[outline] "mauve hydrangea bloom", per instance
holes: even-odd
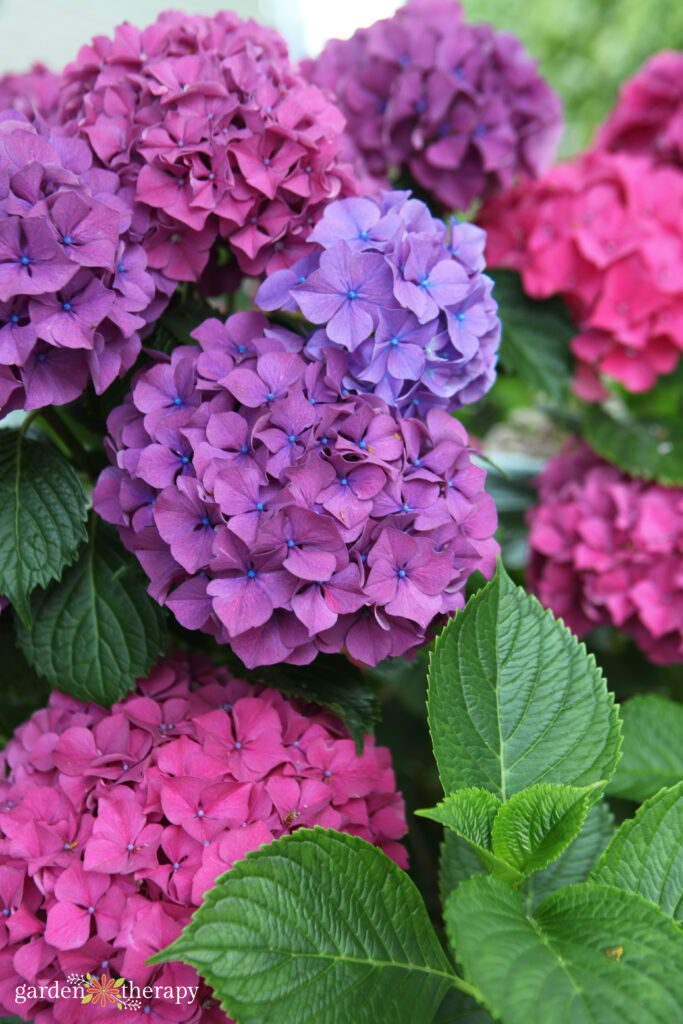
[[[434,623],[463,606],[466,579],[476,568],[491,576],[497,551],[495,506],[484,488],[485,472],[471,463],[465,429],[442,409],[430,409],[425,421],[398,417],[379,396],[347,394],[331,359],[327,364],[303,361],[300,335],[270,325],[262,313],[248,312],[232,315],[225,324],[209,319],[193,332],[201,347],[177,347],[169,360],[139,372],[127,401],[109,416],[111,467],[103,472],[94,493],[94,507],[103,518],[117,525],[125,545],[135,552],[151,581],[150,594],[169,606],[183,626],[203,629],[230,646],[246,665],[311,661],[319,651],[341,651],[368,664],[416,650]]]
[[[18,111],[31,120],[37,118],[49,124],[56,122],[59,99],[60,77],[40,63],[35,63],[27,73],[10,73],[0,76],[0,112],[10,108]]]
[[[0,409],[3,414],[15,408],[31,409],[71,401],[82,393],[90,376],[98,394],[129,369],[140,351],[139,329],[143,327],[156,289],[146,269],[145,251],[128,238],[132,209],[131,189],[121,188],[117,175],[91,166],[91,153],[85,141],[57,137],[51,140],[19,113],[8,110],[0,116]]]
[[[579,331],[570,345],[579,362],[575,389],[587,400],[605,396],[598,374],[613,377],[634,393],[652,388],[658,376],[675,370],[683,350],[683,235],[683,174],[672,168],[655,166],[648,158],[597,151],[553,168],[540,182],[526,183],[506,196],[490,201],[478,219],[487,231],[487,261],[491,266],[507,266],[520,271],[525,292],[536,299],[559,293],[565,300]]]
[[[659,162],[683,167],[683,52],[664,51],[653,56],[622,86],[618,101],[597,136],[597,146],[611,150],[650,155]]]
[[[143,32],[126,23],[115,30],[113,39],[98,36],[64,72],[60,115],[65,131],[87,138],[102,165],[116,172],[124,184],[132,186],[141,211],[135,228],[151,265],[173,281],[196,281],[206,266],[210,250],[218,236],[227,240],[243,273],[259,274],[268,266],[282,267],[302,254],[306,237],[328,199],[356,191],[351,169],[338,161],[342,115],[330,100],[291,69],[284,40],[272,30],[223,11],[212,17],[166,12]]]
[[[380,20],[367,29],[359,29],[348,41],[331,40],[316,60],[303,62],[302,71],[311,81],[328,89],[336,97],[347,120],[347,133],[361,157],[361,167],[384,182],[387,175],[406,172],[446,210],[467,209],[474,199],[487,197],[510,187],[519,175],[539,175],[551,164],[562,128],[561,101],[538,72],[519,39],[509,33],[497,33],[489,24],[465,25],[460,5],[450,0],[411,0],[390,19]]]
[[[404,414],[411,411],[422,416],[434,405],[453,411],[482,397],[494,382],[501,327],[492,293],[493,281],[483,273],[485,233],[474,225],[451,220],[451,229],[431,215],[425,204],[402,192],[385,192],[381,200],[357,197],[331,202],[309,238],[310,252],[289,269],[278,271],[266,278],[256,298],[263,309],[299,309],[309,321],[322,326],[309,337],[304,350],[311,359],[333,361],[336,373],[343,366],[342,385],[352,393],[374,393]]]
[[[200,986],[195,1000],[183,1003],[157,998],[125,1013],[126,1020],[143,1024],[151,1012],[159,1021],[228,1024],[228,1019],[194,970],[180,963],[149,968],[144,961],[177,937],[215,880],[248,852],[299,827],[319,825],[357,835],[378,846],[405,868],[407,855],[399,841],[406,831],[403,799],[396,793],[390,753],[367,736],[361,757],[342,723],[328,712],[234,678],[202,656],[179,655],[160,663],[139,687],[109,710],[54,692],[47,706],[18,728],[0,758],[0,1011],[42,1024],[78,1024],[83,1012],[78,998],[16,1002],[16,985],[62,985],[69,975],[108,974],[140,987]],[[120,1021],[119,1009],[95,1010],[97,1022]]]
[[[580,637],[597,626],[612,625],[632,636],[651,661],[662,664],[683,663],[683,489],[631,478],[593,453],[585,444],[571,443],[565,451],[548,462],[538,481],[539,504],[528,513],[531,556],[528,573],[529,588]]]

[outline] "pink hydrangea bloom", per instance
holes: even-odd
[[[359,177],[374,175],[381,184],[392,167],[407,173],[446,210],[467,209],[474,199],[485,198],[511,186],[519,174],[536,176],[551,164],[563,125],[560,99],[540,75],[519,39],[509,33],[498,33],[488,24],[469,25],[463,22],[461,6],[451,0],[411,0],[391,17],[357,31],[348,41],[331,40],[316,60],[303,62],[302,71],[312,81],[328,89],[338,101],[347,120],[347,152],[357,151]]]
[[[618,101],[597,136],[597,146],[611,150],[650,155],[658,161],[683,167],[683,53],[663,50],[649,59],[621,88]]]
[[[575,389],[589,401],[605,394],[598,376],[602,374],[620,381],[631,392],[650,390],[659,376],[674,371],[683,350],[683,239],[680,228],[683,213],[683,174],[672,168],[655,166],[648,158],[596,151],[554,168],[539,182],[525,184],[485,206],[478,219],[487,232],[487,262],[492,266],[504,266],[519,270],[525,291],[535,299],[562,294],[579,331],[570,346],[579,363]]]
[[[91,377],[98,394],[129,369],[140,351],[139,329],[144,328],[156,290],[143,249],[132,241],[129,232],[133,211],[132,195],[112,172],[91,167],[91,153],[85,141],[61,137],[49,138],[38,122],[31,125],[21,113],[7,111],[0,115],[0,415],[17,408],[31,409],[69,402],[80,395]]]
[[[633,637],[640,648],[655,664],[683,663],[683,490],[629,477],[593,453],[586,445],[571,442],[567,449],[549,462],[538,480],[539,504],[528,513],[531,556],[528,573],[529,588],[580,637],[597,626],[612,625]]]
[[[31,120],[37,118],[48,123],[55,123],[59,99],[59,91],[60,77],[40,63],[35,63],[27,73],[10,73],[0,76],[0,112],[10,108],[20,112]]]
[[[272,30],[223,11],[212,17],[166,12],[143,32],[126,23],[115,30],[114,38],[96,37],[64,71],[60,119],[65,130],[87,139],[102,165],[118,173],[122,183],[133,187],[140,211],[135,226],[151,265],[173,281],[198,280],[217,237],[226,240],[243,273],[259,274],[267,267],[283,267],[301,255],[305,239],[328,199],[356,192],[352,171],[338,160],[343,117],[331,101],[291,69],[284,40]]]
[[[211,632],[249,665],[311,661],[319,651],[347,651],[367,665],[417,649],[433,625],[463,606],[466,580],[476,568],[491,576],[497,551],[495,506],[484,488],[485,472],[471,462],[466,430],[442,409],[431,408],[425,421],[402,418],[377,395],[351,395],[342,384],[343,361],[307,362],[301,353],[305,338],[270,324],[263,314],[244,311],[225,321],[207,320],[192,333],[201,347],[176,347],[170,359],[139,372],[127,401],[109,417],[111,467],[102,473],[93,497],[99,515],[118,526],[123,542],[134,551],[150,578],[151,596],[170,607],[182,625]]]
[[[123,978],[139,987],[200,986],[195,1000],[181,1005],[159,998],[125,1014],[132,1024],[143,1024],[151,1011],[158,1020],[201,1024],[230,1024],[193,969],[179,963],[149,968],[145,960],[176,938],[216,878],[247,853],[301,826],[320,825],[358,835],[380,847],[403,867],[407,866],[406,851],[399,841],[406,831],[403,800],[396,791],[390,753],[367,736],[361,757],[343,725],[328,712],[234,678],[202,656],[179,655],[159,663],[139,688],[108,710],[53,692],[48,705],[17,730],[0,757],[0,1011],[42,1024],[77,1024],[82,1009],[77,998],[16,1002],[16,985],[40,986],[88,972]],[[119,1009],[95,1009],[98,1024],[121,1020]]]

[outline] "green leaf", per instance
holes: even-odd
[[[667,914],[678,920],[683,920],[683,782],[672,788],[663,790],[644,804],[637,812],[634,818],[624,821],[600,859],[591,877],[595,881],[613,885],[641,895],[657,905]]]
[[[683,996],[683,936],[677,924],[641,896],[612,887],[589,882],[564,888],[550,896],[529,918],[525,913],[519,896],[509,884],[497,878],[479,876],[462,883],[449,897],[445,912],[447,930],[467,981],[476,987],[489,1011],[506,1024],[668,1024],[679,1019]]]
[[[0,593],[8,597],[23,622],[30,627],[31,617],[29,596],[36,586],[43,587],[60,576],[64,567],[72,562],[86,534],[84,525],[87,515],[86,497],[76,472],[58,450],[51,445],[28,439],[22,431],[4,430],[0,432]]]
[[[115,531],[92,516],[89,543],[83,547],[78,561],[65,572],[61,582],[35,594],[32,602],[33,630],[18,627],[18,639],[28,662],[55,687],[82,699],[109,705],[133,688],[136,677],[146,675],[163,649],[163,611],[147,594],[144,579],[137,560],[123,548]]]
[[[683,778],[683,706],[656,694],[634,696],[620,707],[623,737],[622,757],[607,788],[608,794],[632,800],[639,803],[658,792],[660,788],[673,785]]]
[[[512,796],[507,802],[501,805],[493,823],[492,834],[494,856],[511,865],[523,878],[542,869],[559,856],[579,833],[584,821],[596,786],[578,787],[542,784],[533,786]]]
[[[376,724],[380,719],[380,705],[366,676],[344,656],[320,654],[315,662],[313,673],[310,666],[299,666],[286,664],[246,671],[242,674],[254,682],[278,689],[288,696],[295,696],[325,707],[343,720],[356,744],[358,752],[362,753],[365,733],[373,733]]]
[[[439,890],[442,907],[451,893],[462,881],[475,875],[486,874],[486,869],[479,856],[470,844],[452,831],[446,830],[440,847],[439,864]]]
[[[683,486],[683,430],[679,418],[663,418],[656,421],[630,420],[616,420],[598,406],[588,406],[585,411],[582,422],[583,434],[593,449],[600,455],[630,475],[645,479],[653,479],[665,485]]]
[[[195,967],[213,989],[226,1012],[243,1024],[347,1024],[376,1024],[400,1019],[403,1024],[425,1024],[431,1020],[454,979],[420,896],[410,878],[381,851],[357,837],[316,828],[299,830],[248,855],[219,879],[179,938],[147,963],[181,960]]]
[[[605,801],[600,801],[590,809],[579,834],[558,859],[551,863],[543,870],[535,873],[527,879],[523,894],[524,901],[528,911],[532,910],[553,892],[564,886],[586,881],[599,858],[614,833],[614,819]]]
[[[500,359],[506,370],[517,374],[532,387],[545,393],[559,405],[565,401],[571,380],[572,364],[569,343],[576,332],[561,301],[555,298],[541,301],[531,300],[523,291],[518,273],[507,270],[486,270],[495,282],[493,295],[499,305],[499,313],[503,327],[500,351]]]
[[[448,796],[437,807],[427,810],[416,811],[419,815],[430,818],[446,826],[470,844],[488,871],[515,883],[522,882],[523,876],[517,868],[499,856],[493,848],[492,831],[496,816],[503,805],[497,797],[486,790],[478,789],[467,789]]]
[[[2,688],[0,696],[0,748],[8,741],[18,725],[30,717],[33,712],[46,704],[49,693],[49,686],[28,665],[21,651],[16,647],[12,620],[12,616],[6,612],[0,615],[0,650],[2,654]]]
[[[434,1019],[433,1024],[493,1024],[492,1019],[488,1013],[480,1007],[472,997],[452,988],[447,994]]]
[[[494,579],[474,595],[438,637],[430,663],[428,708],[431,735],[442,784],[446,794],[462,788],[481,787],[489,790],[504,800],[525,788],[542,782],[586,786],[611,777],[619,752],[619,723],[614,701],[592,656],[587,655],[584,646],[535,599],[513,584],[500,564]]]

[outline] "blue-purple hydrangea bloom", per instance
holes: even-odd
[[[300,310],[309,321],[321,327],[311,333],[304,348],[308,358],[334,362],[335,372],[342,371],[343,386],[351,393],[374,393],[403,414],[423,415],[434,405],[452,411],[481,398],[494,383],[501,330],[491,279],[483,273],[485,234],[479,227],[452,219],[450,229],[408,192],[385,192],[381,200],[364,197],[331,202],[309,238],[313,251],[288,269],[271,274],[260,287],[256,300],[263,309]]]
[[[305,359],[300,335],[271,325],[262,313],[236,313],[224,323],[210,318],[192,333],[201,347],[180,347],[166,360],[140,372],[126,401],[109,418],[111,468],[104,471],[93,494],[97,513],[117,525],[124,543],[135,552],[149,577],[152,597],[169,606],[183,626],[205,630],[231,647],[247,666],[280,662],[307,663],[320,651],[342,651],[368,664],[414,651],[442,618],[464,605],[466,579],[475,568],[491,576],[497,552],[495,506],[484,488],[485,473],[471,462],[465,429],[442,409],[432,408],[423,419],[402,417],[377,395],[352,395],[343,387],[340,366]]]

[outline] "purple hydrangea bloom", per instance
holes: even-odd
[[[131,241],[132,197],[112,172],[92,168],[89,147],[81,139],[48,138],[37,122],[31,125],[22,114],[8,110],[0,116],[0,356],[0,408],[2,415],[16,408],[32,409],[71,401],[82,393],[90,376],[98,394],[129,369],[140,351],[139,331],[148,321],[156,289],[142,248]]]
[[[310,334],[305,347],[307,357],[328,363],[328,371],[340,378],[344,389],[352,393],[374,393],[402,413],[424,414],[435,405],[453,411],[480,398],[493,385],[501,330],[491,279],[483,274],[485,233],[475,225],[452,219],[449,232],[443,222],[432,217],[426,205],[404,192],[385,192],[380,201],[369,197],[341,199],[330,204],[308,240],[315,249],[291,268],[268,275],[258,291],[257,300],[262,309],[300,310],[318,329]]]
[[[561,100],[539,74],[519,39],[507,32],[498,33],[488,24],[465,25],[460,5],[452,0],[410,0],[391,17],[359,30],[348,40],[331,40],[316,59],[303,61],[301,70],[310,81],[331,90],[347,120],[345,152],[356,155],[355,164],[358,175],[386,184],[387,174],[405,172],[447,210],[467,209],[475,199],[483,199],[510,187],[518,175],[539,176],[552,162],[562,128]]]
[[[204,322],[193,334],[200,346],[175,348],[170,358],[140,372],[125,403],[109,419],[111,467],[103,471],[94,493],[95,510],[118,528],[125,545],[136,554],[150,578],[150,594],[171,609],[184,627],[207,631],[232,648],[247,666],[280,662],[307,663],[320,651],[341,651],[368,664],[415,651],[438,622],[464,604],[466,579],[475,568],[491,576],[497,552],[495,506],[484,488],[485,472],[472,464],[465,429],[443,409],[430,408],[425,421],[402,417],[376,394],[351,395],[343,386],[334,358],[324,362],[306,361],[301,336],[270,324],[262,313],[246,312]]]
[[[274,31],[225,11],[210,17],[167,11],[152,25],[141,31],[126,23],[116,28],[113,38],[96,37],[63,72],[59,121],[63,131],[87,139],[101,165],[116,172],[123,184],[132,187],[138,205],[134,236],[144,246],[150,265],[171,281],[196,281],[204,274],[203,285],[218,276],[217,292],[226,291],[226,269],[219,276],[215,241],[225,239],[242,273],[257,275],[267,267],[284,267],[304,254],[306,237],[329,199],[357,192],[351,167],[341,161],[339,140],[345,119],[331,100],[291,68],[284,40]]]

